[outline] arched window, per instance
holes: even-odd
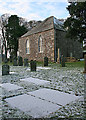
[[[42,38],[43,37],[39,36],[38,43],[38,52],[43,52],[43,42],[42,44],[43,40],[42,42]]]
[[[29,54],[30,52],[30,44],[29,40],[26,40],[26,54]]]

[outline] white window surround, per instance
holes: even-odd
[[[30,42],[28,38],[26,41],[26,54],[30,54]]]
[[[41,35],[40,35],[38,39],[38,51],[39,53],[43,53],[43,41]]]

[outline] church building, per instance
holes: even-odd
[[[34,27],[25,34],[19,38],[19,56],[21,56],[24,58],[22,59],[27,58],[28,58],[29,62],[30,60],[43,61],[44,57],[47,56],[49,60],[49,61],[56,62],[57,62],[58,54],[60,55],[58,56],[64,55],[66,57],[76,57],[74,58],[78,59],[82,58],[83,55],[82,44],[77,41],[71,40],[73,39],[66,38],[66,30],[64,30],[62,22],[57,19],[53,16],[52,16],[48,18],[43,21],[38,25],[35,27]]]

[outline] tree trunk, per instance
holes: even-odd
[[[7,60],[7,52],[6,41],[4,33],[5,35],[4,30],[4,28],[2,28],[2,32],[3,40],[3,45],[5,49],[5,56]]]

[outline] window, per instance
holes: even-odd
[[[30,52],[30,45],[29,40],[26,40],[26,54],[29,54]]]
[[[38,43],[38,52],[41,52],[39,53],[43,52],[43,47],[42,38],[43,37],[39,36]]]

